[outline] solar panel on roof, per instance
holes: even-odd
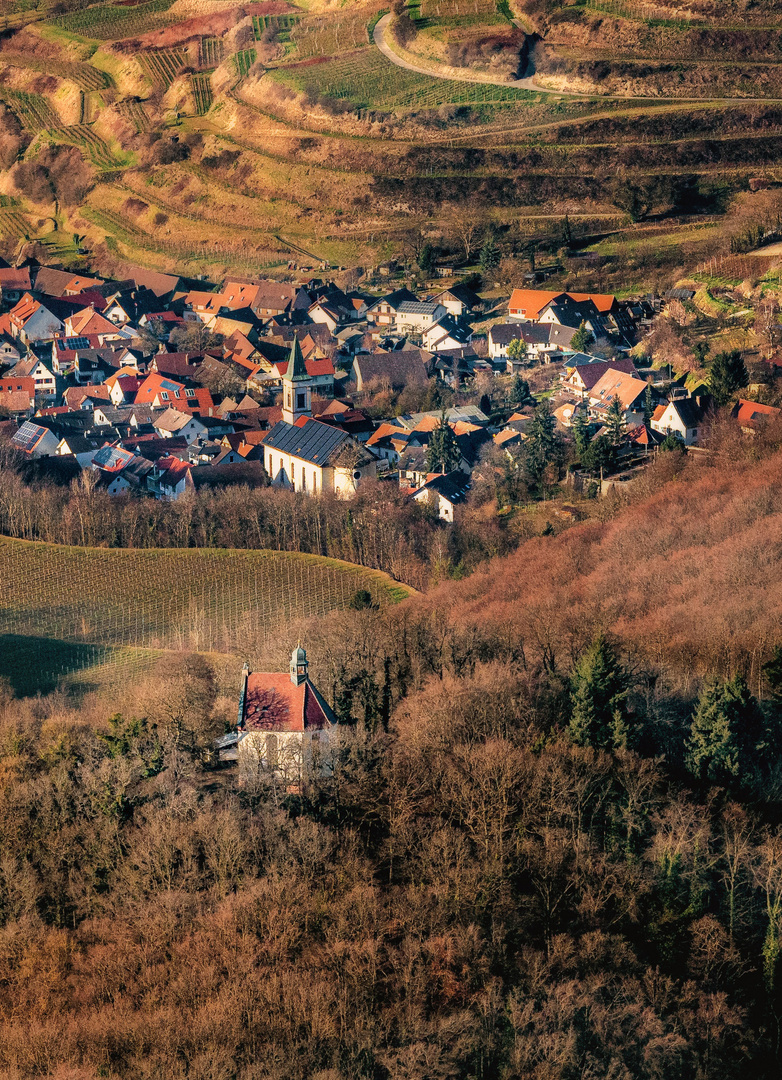
[[[63,344],[65,349],[70,350],[82,350],[90,348],[90,342],[88,338],[84,337],[73,337],[69,338],[65,338]]]
[[[41,436],[43,429],[39,426],[29,421],[25,421],[18,430],[14,436],[12,441],[18,447],[23,450],[28,450],[32,448]]]
[[[102,468],[108,471],[114,471],[133,458],[133,454],[116,447],[103,447],[94,457],[94,462]]]

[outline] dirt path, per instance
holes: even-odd
[[[544,89],[536,84],[532,77],[508,81],[477,73],[467,74],[452,68],[444,66],[427,67],[415,64],[403,58],[394,51],[386,40],[386,31],[393,16],[389,13],[382,17],[374,27],[373,38],[376,46],[392,63],[407,70],[432,77],[455,81],[493,85],[539,92]]]

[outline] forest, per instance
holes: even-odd
[[[185,654],[113,693],[15,699],[6,687],[0,701],[0,1072],[12,1077],[306,1080],[573,1080],[585,1077],[637,1080],[701,1080],[779,1076],[782,1005],[782,661],[780,544],[782,455],[778,437],[746,439],[726,433],[701,463],[663,454],[631,498],[606,503],[603,515],[555,535],[535,537],[472,572],[386,610],[346,611],[309,623],[306,643],[314,680],[333,691],[341,731],[330,775],[311,776],[295,795],[261,772],[243,782],[209,755],[212,742],[235,718],[236,689],[223,684],[207,658]],[[284,671],[290,643],[280,641],[277,665]]]

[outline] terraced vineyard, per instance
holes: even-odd
[[[0,211],[0,233],[5,239],[16,240],[28,234],[30,229],[29,221],[16,209],[12,208],[2,208]]]
[[[213,100],[211,82],[211,73],[200,73],[191,75],[191,84],[195,103],[196,115],[202,115],[206,114],[211,106]]]
[[[152,128],[152,124],[142,102],[133,99],[124,101],[118,103],[117,108],[120,114],[126,118],[135,128],[138,133],[149,132]]]
[[[247,49],[236,52],[231,59],[238,78],[242,79],[246,77],[250,69],[257,59],[257,53],[255,49]]]
[[[100,70],[87,63],[57,61],[3,51],[2,56],[2,64],[12,67],[18,67],[53,75],[72,82],[83,91],[88,92],[104,89],[112,84],[111,78],[107,73]]]
[[[136,59],[155,86],[164,90],[168,88],[187,64],[187,52],[183,49],[162,49],[139,53]]]
[[[396,67],[375,49],[366,48],[321,64],[308,66],[295,64],[269,73],[269,78],[290,82],[300,89],[307,89],[339,99],[348,100],[363,108],[405,106],[430,107],[448,103],[496,104],[504,102],[526,102],[536,100],[536,94],[526,90],[489,84],[449,82]]]
[[[45,97],[39,94],[17,91],[2,87],[0,91],[0,97],[16,115],[24,128],[33,134],[37,134],[44,130],[55,130],[62,127],[61,122]]]
[[[320,56],[328,57],[365,46],[368,41],[366,16],[362,15],[346,16],[340,15],[314,17],[301,22],[291,32],[291,40],[295,47],[297,56],[303,58]]]
[[[106,4],[98,5],[63,15],[51,21],[53,25],[69,33],[95,40],[119,40],[149,32],[166,26],[172,21],[166,13],[175,0],[150,0],[150,2],[133,6],[125,6],[117,4]]]
[[[109,145],[86,124],[79,124],[63,128],[58,133],[58,141],[80,147],[85,151],[86,155],[100,170],[113,170],[120,164]]]
[[[253,15],[253,29],[255,40],[260,40],[266,30],[272,30],[276,32],[279,40],[289,40],[290,32],[296,25],[299,19],[298,15],[287,15]]]
[[[220,63],[223,57],[223,43],[221,39],[214,37],[202,38],[199,43],[198,54],[198,65],[200,68],[213,69]]]
[[[348,607],[356,590],[367,589],[380,607],[396,603],[411,592],[379,572],[319,557],[266,551],[184,550],[129,550],[74,548],[1,539],[0,544],[0,577],[5,585],[0,603],[0,675],[48,686],[57,674],[107,663],[120,666],[147,663],[164,649],[233,653],[252,658],[293,629],[295,623]]]

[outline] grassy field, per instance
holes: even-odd
[[[0,577],[5,585],[0,602],[0,672],[24,694],[50,688],[67,676],[76,677],[88,669],[101,668],[105,679],[153,662],[167,649],[262,656],[267,642],[278,640],[303,621],[348,607],[357,590],[367,589],[380,607],[402,601],[412,591],[380,573],[339,561],[312,556],[265,551],[185,550],[131,550],[72,548],[2,539],[0,543]]]

